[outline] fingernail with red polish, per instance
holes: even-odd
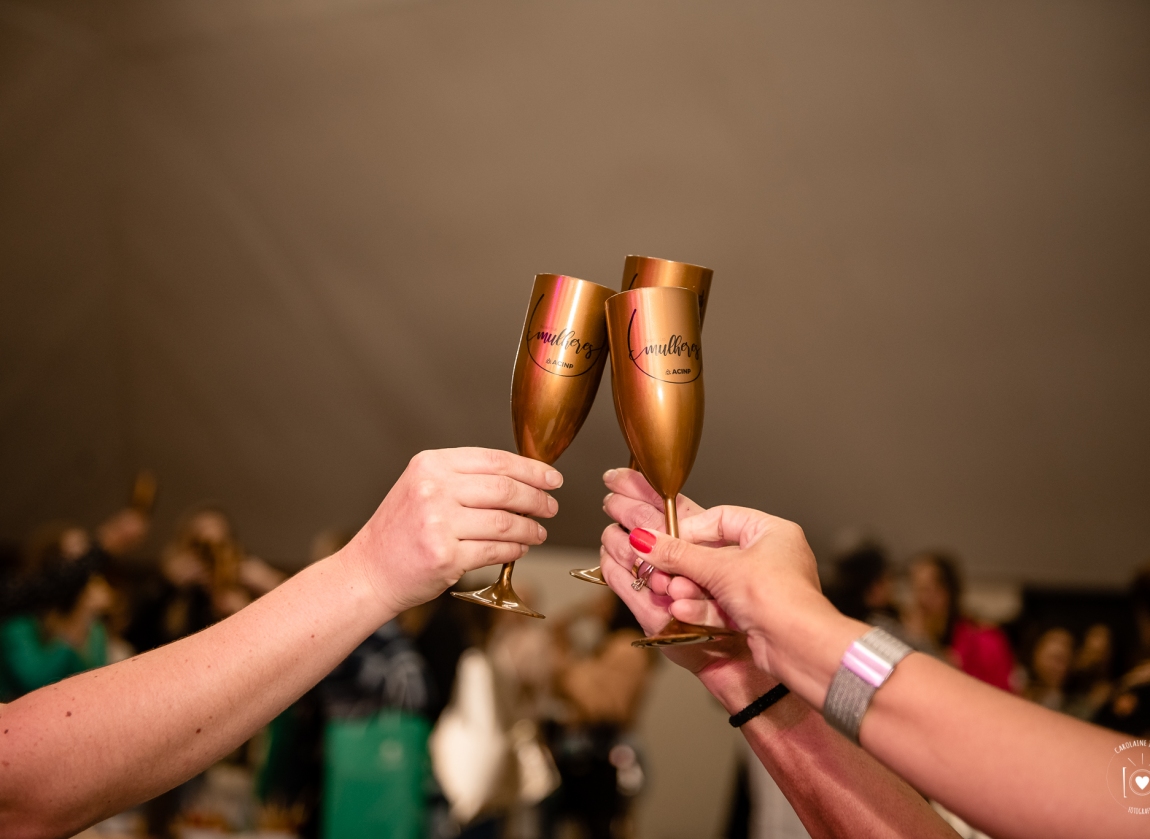
[[[651,532],[641,528],[636,528],[631,531],[629,538],[630,543],[633,548],[641,553],[650,553],[656,543],[656,536]]]

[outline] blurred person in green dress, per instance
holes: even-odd
[[[39,688],[108,663],[108,635],[103,619],[114,604],[114,593],[102,573],[110,560],[132,551],[146,536],[148,521],[135,510],[125,510],[114,515],[97,528],[95,539],[77,525],[60,523],[44,526],[31,541],[24,573],[7,589],[4,620],[0,625],[0,701],[8,702]]]

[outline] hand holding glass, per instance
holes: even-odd
[[[514,368],[511,398],[512,423],[518,454],[551,464],[563,453],[581,428],[594,401],[608,356],[604,304],[613,292],[601,285],[562,275],[540,274],[535,279]],[[512,588],[511,580],[514,562],[503,565],[498,582],[481,590],[453,595],[466,601],[540,618],[544,616],[526,606]]]

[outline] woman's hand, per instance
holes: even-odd
[[[524,556],[529,546],[541,544],[547,536],[544,528],[528,516],[553,517],[559,505],[546,490],[562,486],[562,476],[549,465],[504,451],[472,448],[425,451],[415,456],[369,521],[338,555],[361,571],[382,602],[396,613],[434,598],[456,582],[465,572],[487,565],[512,561]]]
[[[647,530],[633,530],[628,540],[641,556],[657,568],[676,576],[667,583],[667,595],[674,600],[668,611],[683,622],[709,625],[725,619],[746,634],[756,665],[787,682],[796,663],[810,652],[806,647],[820,633],[820,622],[841,617],[821,593],[815,560],[800,527],[790,522],[747,508],[720,506],[680,521],[680,540]]]
[[[815,696],[810,678],[802,680],[805,696],[787,679],[792,695],[742,726],[741,732],[794,807],[812,836],[913,837],[955,836],[920,796],[831,729],[803,699]],[[677,569],[663,563],[668,570],[681,570],[691,564],[695,548],[706,563],[728,562],[749,576],[741,582],[748,586],[756,572],[754,552],[767,550],[770,544],[797,555],[797,559],[778,561],[788,567],[771,571],[798,575],[794,586],[818,594],[813,560],[797,527],[754,511],[726,508],[703,510],[680,496],[679,509],[691,511],[680,519],[681,541],[663,537],[660,504],[642,476],[629,470],[613,470],[604,476],[610,490],[604,507],[619,523],[604,531],[601,564],[604,577],[649,632],[661,629],[669,618],[668,604],[682,620],[731,627],[719,605],[686,576],[670,577],[658,572],[673,596],[631,588],[633,566],[637,557],[650,557],[652,553],[636,552],[623,528],[650,530],[664,552],[674,541],[682,546],[676,550],[693,554]],[[778,681],[757,667],[743,635],[711,643],[661,648],[667,657],[693,672],[732,715],[738,713],[774,687]],[[737,588],[720,574],[706,579],[720,587]]]
[[[609,491],[604,500],[603,510],[629,532],[632,528],[642,528],[659,532],[665,532],[665,520],[662,498],[654,491],[641,472],[626,468],[610,469],[602,476]],[[677,498],[677,509],[680,522],[684,519],[700,514],[705,510],[681,493]],[[631,571],[640,558],[625,542],[614,556],[615,561]],[[650,589],[659,594],[665,594],[670,575],[656,570],[648,579]]]
[[[668,584],[683,589],[688,580],[657,572],[651,577],[649,586],[637,591],[630,586],[634,579],[632,569],[639,556],[631,546],[625,529],[644,528],[663,530],[662,501],[640,473],[629,469],[618,469],[607,472],[603,479],[611,492],[605,499],[604,510],[620,524],[608,527],[602,536],[601,567],[604,578],[635,616],[647,635],[659,632],[670,619],[669,607],[675,600],[666,594]],[[671,661],[699,677],[704,684],[733,714],[775,685],[776,681],[755,666],[744,635],[735,635],[712,643],[661,648],[662,653]],[[677,498],[681,532],[683,521],[706,512],[685,496]],[[710,625],[730,626],[721,614],[716,614]]]
[[[736,634],[711,643],[665,647],[660,650],[670,661],[697,676],[707,688],[733,714],[775,685],[777,681],[756,667],[744,636]],[[633,613],[646,634],[651,635],[661,630],[670,619],[669,605],[674,602],[670,597],[657,594],[646,587],[638,592],[630,586],[634,578],[630,570],[614,558],[615,553],[629,550],[626,534],[617,526],[611,526],[604,535],[604,545],[601,549],[601,570],[607,583]]]

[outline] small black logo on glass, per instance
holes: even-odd
[[[698,343],[688,342],[680,334],[671,334],[665,342],[635,346],[632,336],[637,309],[633,309],[629,323],[627,341],[629,358],[640,371],[654,379],[670,383],[689,383],[695,381],[702,373],[701,348]]]
[[[594,369],[606,345],[605,340],[597,344],[585,340],[569,328],[555,328],[541,322],[546,313],[542,317],[539,313],[547,294],[543,293],[532,308],[524,338],[529,356],[538,367],[552,374],[565,377],[575,377],[583,375]]]

